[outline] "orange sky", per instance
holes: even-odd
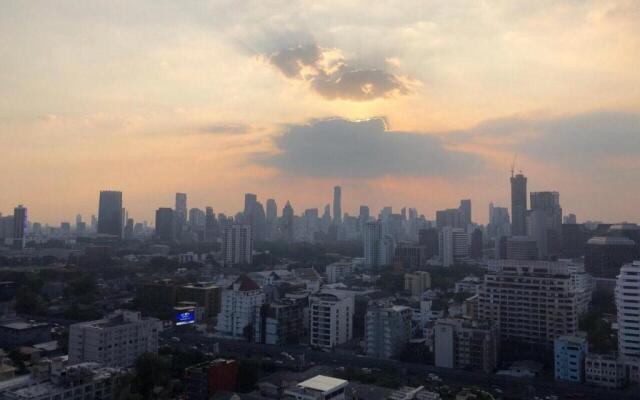
[[[213,206],[216,212],[234,213],[242,207],[244,192],[256,192],[261,200],[276,197],[280,208],[290,198],[296,212],[329,203],[334,184],[343,185],[344,211],[354,213],[360,204],[369,204],[375,214],[382,205],[415,207],[431,219],[435,209],[456,206],[460,198],[472,198],[476,220],[485,222],[489,200],[507,206],[509,169],[514,153],[533,190],[559,190],[564,211],[578,214],[579,219],[638,220],[640,162],[640,10],[635,1],[422,1],[383,2],[347,1],[254,2],[220,0],[208,2],[118,1],[8,2],[0,14],[0,166],[0,212],[7,215],[17,203],[28,206],[31,220],[54,224],[72,220],[78,212],[88,219],[96,210],[99,189],[122,189],[126,206],[135,219],[151,221],[156,207],[172,205],[176,190],[189,193],[189,207]],[[344,140],[345,154],[312,154],[319,167],[311,175],[293,152],[308,151],[300,141],[290,144],[277,139],[297,126],[309,126],[322,147],[320,121],[330,117],[354,122],[384,116],[388,133]],[[454,174],[425,159],[402,143],[425,145],[424,157],[456,158],[462,165],[479,165]],[[375,161],[386,146],[390,149],[367,177],[351,174],[362,165],[358,157]],[[324,157],[345,167],[342,174],[321,162]],[[406,142],[385,135],[406,135]],[[347,124],[346,136],[359,124]]]

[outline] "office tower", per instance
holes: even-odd
[[[539,258],[545,259],[552,255],[558,256],[560,250],[560,246],[562,223],[562,210],[559,200],[559,192],[533,192],[530,194],[531,204],[529,235],[537,240],[538,246]]]
[[[182,233],[186,226],[188,214],[187,204],[187,193],[175,193],[175,216],[176,236],[181,237]]]
[[[562,228],[561,243],[561,254],[562,258],[579,258],[585,256],[585,249],[587,241],[589,238],[589,233],[583,224],[563,224]]]
[[[488,321],[457,319],[439,319],[434,325],[434,356],[435,366],[443,368],[456,368],[491,373],[498,366],[499,335],[496,325]]]
[[[429,272],[425,271],[417,271],[413,273],[404,273],[404,290],[410,292],[412,297],[417,298],[421,298],[423,293],[431,288],[431,277]]]
[[[475,228],[471,234],[470,241],[470,245],[469,252],[471,259],[479,260],[483,258],[484,238],[484,234],[481,228]]]
[[[283,346],[289,344],[298,343],[300,338],[304,335],[304,315],[303,302],[296,299],[284,298],[276,302],[264,304],[255,315],[255,319],[253,325],[253,341],[266,344]]]
[[[492,239],[496,239],[502,237],[510,235],[511,227],[511,222],[508,209],[505,207],[495,207],[493,203],[490,203],[489,208],[489,223],[487,229],[488,237]]]
[[[384,207],[383,207],[380,213],[379,218],[380,220],[385,221],[393,214],[392,207],[390,206],[386,206]]]
[[[604,236],[596,236],[588,240],[585,249],[585,268],[588,273],[597,278],[615,278],[618,274],[622,265],[632,262],[637,257],[636,248],[636,243],[626,237]]]
[[[470,199],[464,199],[460,201],[459,209],[460,211],[461,227],[466,230],[468,226],[472,224],[472,205]]]
[[[511,183],[511,209],[512,219],[511,234],[515,236],[526,236],[527,234],[526,220],[527,214],[527,178],[521,173],[517,175],[513,176],[513,172],[510,179]]]
[[[266,231],[265,235],[267,240],[273,240],[277,238],[278,221],[277,205],[275,199],[268,199],[266,203],[266,214],[265,218],[266,226]]]
[[[157,208],[155,216],[155,237],[160,240],[167,241],[171,241],[175,240],[176,230],[175,211],[170,208]]]
[[[395,247],[394,254],[394,264],[405,268],[414,269],[423,267],[427,265],[428,258],[426,256],[426,251],[425,247],[418,244],[414,244],[413,242],[398,242]]]
[[[412,328],[411,324],[412,316],[412,308],[405,306],[395,306],[385,307],[384,305],[372,303],[367,307],[367,311],[365,317],[365,335],[364,339],[366,352],[367,356],[371,357],[388,359],[400,355],[405,349],[411,338]]]
[[[303,216],[304,241],[310,242],[314,242],[314,235],[319,229],[319,216],[317,207],[310,209],[306,209]]]
[[[98,226],[98,220],[96,216],[92,214],[91,216],[91,220],[90,225],[91,223],[91,229],[93,232],[97,232]]]
[[[249,193],[245,193],[244,202],[244,214],[247,215],[251,214],[255,205],[257,201],[257,195],[255,194]]]
[[[341,196],[341,186],[334,186],[333,205],[333,223],[338,226],[342,224],[342,219]]]
[[[282,239],[288,242],[293,242],[294,238],[294,212],[292,207],[289,201],[287,201],[285,206],[282,211],[282,215],[280,223],[280,228]]]
[[[14,246],[19,247],[20,249],[24,248],[26,240],[26,236],[28,224],[27,209],[21,205],[14,208],[13,221],[13,232]]]
[[[436,226],[439,230],[446,227],[466,229],[466,226],[463,226],[463,220],[461,210],[457,208],[453,209],[449,209],[441,210],[436,211]]]
[[[615,295],[617,311],[618,333],[618,354],[624,359],[635,359],[640,361],[640,261],[635,261],[621,267],[616,283]]]
[[[359,209],[359,214],[358,219],[359,225],[358,229],[361,236],[364,231],[365,224],[369,221],[370,217],[370,211],[369,207],[365,205],[361,205]]]
[[[75,221],[76,225],[82,222],[82,216],[81,214],[77,214],[75,218]]]
[[[138,356],[145,353],[158,353],[158,339],[159,333],[162,329],[162,322],[154,318],[143,318],[140,312],[125,310],[121,310],[101,320],[83,322],[71,325],[69,332],[69,361],[73,364],[85,362],[94,362],[113,367],[129,367],[133,366]]]
[[[489,263],[488,272],[484,278],[484,284],[479,294],[479,319],[498,322],[504,354],[510,354],[516,357],[545,357],[553,350],[553,341],[559,336],[575,334],[578,329],[578,321],[581,304],[581,300],[567,263],[560,262],[497,260]]]
[[[320,293],[309,296],[310,343],[311,347],[332,348],[353,339],[354,298],[350,295],[344,295],[324,293]]]
[[[579,383],[584,382],[584,364],[586,355],[588,351],[588,343],[586,337],[575,335],[565,335],[555,339],[554,346],[554,363],[555,379]]]
[[[346,277],[350,275],[354,272],[355,268],[355,263],[351,262],[338,261],[333,263],[326,266],[326,274],[327,278],[326,282],[331,284],[340,282]]]
[[[439,254],[439,234],[437,228],[426,228],[418,230],[418,243],[425,248],[425,256],[428,260]]]
[[[98,224],[97,234],[104,234],[122,237],[123,227],[122,198],[122,192],[116,191],[101,191],[99,201]]]
[[[241,275],[236,281],[222,291],[221,302],[221,312],[218,314],[216,330],[225,335],[236,337],[244,337],[248,339],[251,333],[247,332],[255,318],[255,314],[264,303],[265,299],[264,294],[258,284],[245,275]]]
[[[326,204],[324,208],[323,214],[321,218],[320,225],[321,223],[321,229],[324,233],[328,233],[329,229],[329,228],[332,224],[331,213],[330,214],[331,209],[329,204]]]
[[[448,227],[444,227],[440,232],[439,241],[439,253],[443,267],[449,267],[461,260],[469,257],[469,247],[470,241],[469,234],[462,229]]]
[[[222,245],[224,265],[228,267],[239,264],[251,265],[252,259],[252,250],[253,246],[251,234],[251,227],[247,224],[233,224],[225,227],[223,238],[223,243]]]
[[[134,238],[134,221],[132,218],[128,218],[126,223],[125,225],[124,234],[124,238],[129,240]]]
[[[208,320],[217,316],[221,308],[221,299],[222,287],[217,285],[206,283],[195,283],[177,287],[175,297],[177,302],[193,302],[203,309],[204,318]]]
[[[205,226],[206,215],[204,211],[198,208],[191,208],[188,213],[189,217],[188,222],[189,226],[192,230],[196,230]]]
[[[218,224],[212,207],[206,207],[205,216],[205,232],[204,237],[205,241],[210,242],[214,241],[216,237],[217,237],[219,233],[218,228]]]
[[[392,238],[384,233],[383,222],[379,220],[368,222],[365,226],[365,230],[363,236],[365,266],[368,268],[391,265],[394,252],[394,243]]]
[[[526,236],[513,236],[506,239],[506,259],[513,260],[539,260],[538,242],[533,238]]]

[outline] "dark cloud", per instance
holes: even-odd
[[[619,157],[640,157],[640,114],[608,111],[594,111],[579,114],[555,117],[513,117],[485,121],[468,130],[455,132],[451,137],[462,140],[472,141],[485,138],[489,138],[506,150],[510,150],[542,161],[583,167],[592,166],[604,159]]]
[[[200,133],[213,134],[244,134],[249,132],[249,126],[241,124],[215,124],[213,125],[205,126],[200,128]]]
[[[278,152],[263,159],[261,163],[276,167],[285,172],[298,175],[361,178],[369,178],[387,175],[404,176],[460,176],[473,174],[484,167],[483,161],[476,155],[447,149],[438,137],[412,132],[387,131],[384,119],[378,118],[362,121],[352,121],[341,119],[322,120],[306,125],[291,125],[286,132],[273,140]]]
[[[349,66],[344,58],[334,55],[328,58],[326,50],[314,44],[291,47],[275,52],[268,57],[269,61],[288,78],[306,81],[315,92],[328,99],[345,99],[357,101],[364,101],[406,94],[410,92],[409,79],[378,69],[360,69]]]

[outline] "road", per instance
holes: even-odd
[[[394,360],[378,359],[359,355],[349,354],[334,351],[329,353],[312,349],[305,345],[295,345],[277,346],[251,343],[241,340],[214,338],[207,337],[191,330],[167,331],[163,336],[167,337],[176,336],[181,338],[181,346],[195,346],[210,349],[213,343],[218,343],[221,353],[236,356],[251,356],[262,355],[266,357],[276,357],[283,352],[296,356],[304,354],[306,362],[313,362],[318,364],[364,368],[378,368],[400,374],[412,374],[425,377],[430,373],[436,374],[442,379],[444,384],[452,384],[468,386],[477,386],[485,388],[499,387],[507,394],[513,393],[528,399],[537,396],[557,395],[561,397],[576,394],[582,395],[586,399],[593,399],[640,400],[640,393],[636,392],[631,393],[603,388],[541,379],[519,378],[435,367],[431,365],[401,362]]]

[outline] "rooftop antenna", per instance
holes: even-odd
[[[514,156],[511,166],[511,176],[513,179],[514,175],[515,165],[517,157],[517,152]]]

